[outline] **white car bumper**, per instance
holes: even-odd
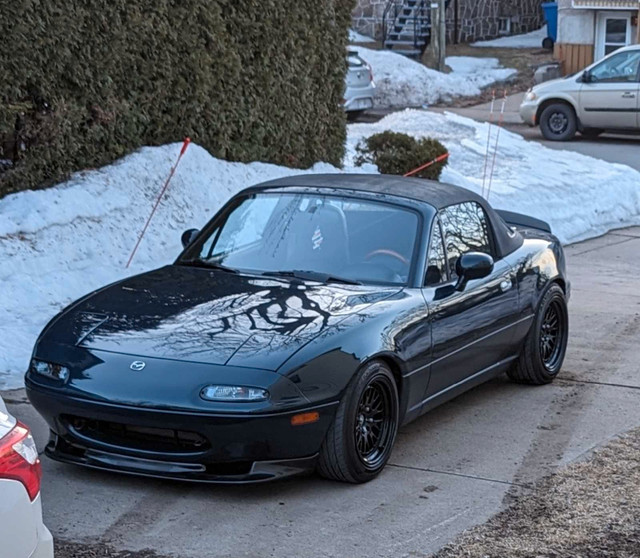
[[[345,93],[345,99],[344,110],[348,112],[353,111],[365,110],[373,108],[374,104],[375,86],[373,83],[368,86],[359,88],[348,87]]]
[[[520,115],[523,121],[530,126],[535,126],[539,123],[536,122],[536,116],[538,108],[538,103],[534,101],[524,101],[520,107]]]
[[[51,534],[42,521],[42,510],[40,496],[39,494],[32,503],[23,485],[19,481],[0,479],[0,556],[9,558],[53,558],[54,554],[53,541]]]

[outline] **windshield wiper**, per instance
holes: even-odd
[[[351,285],[362,285],[362,282],[325,273],[308,270],[292,270],[288,271],[271,271],[263,273],[264,276],[285,277],[290,277],[302,280],[307,280],[316,281],[324,283],[337,283]]]
[[[204,260],[200,259],[193,259],[178,262],[181,265],[195,267],[207,268],[226,272],[230,273],[239,274],[238,270],[228,267],[216,262],[208,262]]]

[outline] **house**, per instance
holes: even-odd
[[[621,47],[638,42],[638,17],[640,10],[640,0],[558,0],[558,35],[555,47],[555,57],[563,63],[565,73],[574,73]]]
[[[452,43],[467,42],[496,38],[505,35],[525,33],[539,28],[543,22],[541,0],[449,0],[446,14],[448,42]],[[382,40],[383,24],[385,12],[389,13],[392,9],[407,10],[409,14],[420,11],[429,12],[431,0],[358,0],[352,15],[354,29],[358,32]]]

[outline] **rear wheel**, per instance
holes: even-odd
[[[335,419],[327,434],[321,450],[317,468],[320,475],[330,479],[353,483],[363,483],[373,479],[380,473],[388,461],[397,434],[399,405],[398,400],[398,393],[394,377],[387,365],[378,361],[374,361],[363,367],[352,381],[338,408]]]
[[[511,379],[520,383],[540,385],[552,382],[560,371],[565,356],[568,339],[568,313],[564,293],[558,284],[553,284],[542,298],[537,311],[531,328],[525,340],[520,356],[508,374]]]
[[[572,107],[563,103],[554,103],[543,110],[540,119],[540,128],[545,138],[551,141],[567,141],[574,138],[577,130],[577,120],[576,115]]]

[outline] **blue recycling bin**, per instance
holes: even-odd
[[[543,47],[548,48],[553,48],[553,46],[557,40],[558,28],[558,6],[556,2],[545,2],[541,4],[547,25],[547,30],[548,36],[543,41]]]

